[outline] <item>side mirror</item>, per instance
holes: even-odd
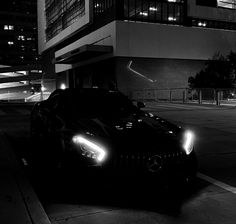
[[[145,103],[141,102],[137,102],[137,107],[140,109],[145,107]]]

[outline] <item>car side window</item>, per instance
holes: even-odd
[[[57,94],[55,95],[51,97],[50,97],[49,101],[49,105],[51,109],[56,110],[57,110],[58,105],[60,100],[60,98],[59,94]]]

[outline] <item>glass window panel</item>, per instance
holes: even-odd
[[[219,8],[220,7],[228,8],[235,9],[236,9],[236,0],[217,0]]]

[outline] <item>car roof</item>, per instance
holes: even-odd
[[[53,92],[51,94],[49,98],[51,98],[57,95],[69,96],[74,95],[87,95],[105,95],[116,94],[120,95],[121,93],[118,91],[112,91],[107,89],[97,88],[67,88],[63,90],[61,89],[57,89]]]

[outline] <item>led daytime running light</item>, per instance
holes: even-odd
[[[80,144],[85,146],[86,147],[90,147],[88,148],[92,150],[90,151],[93,151],[98,154],[97,158],[95,159],[99,162],[102,162],[104,159],[106,154],[105,150],[92,142],[81,136],[74,136],[73,138],[73,142],[76,144]]]
[[[184,136],[184,143],[183,147],[187,155],[188,155],[192,152],[193,148],[194,135],[191,131],[187,131]]]

